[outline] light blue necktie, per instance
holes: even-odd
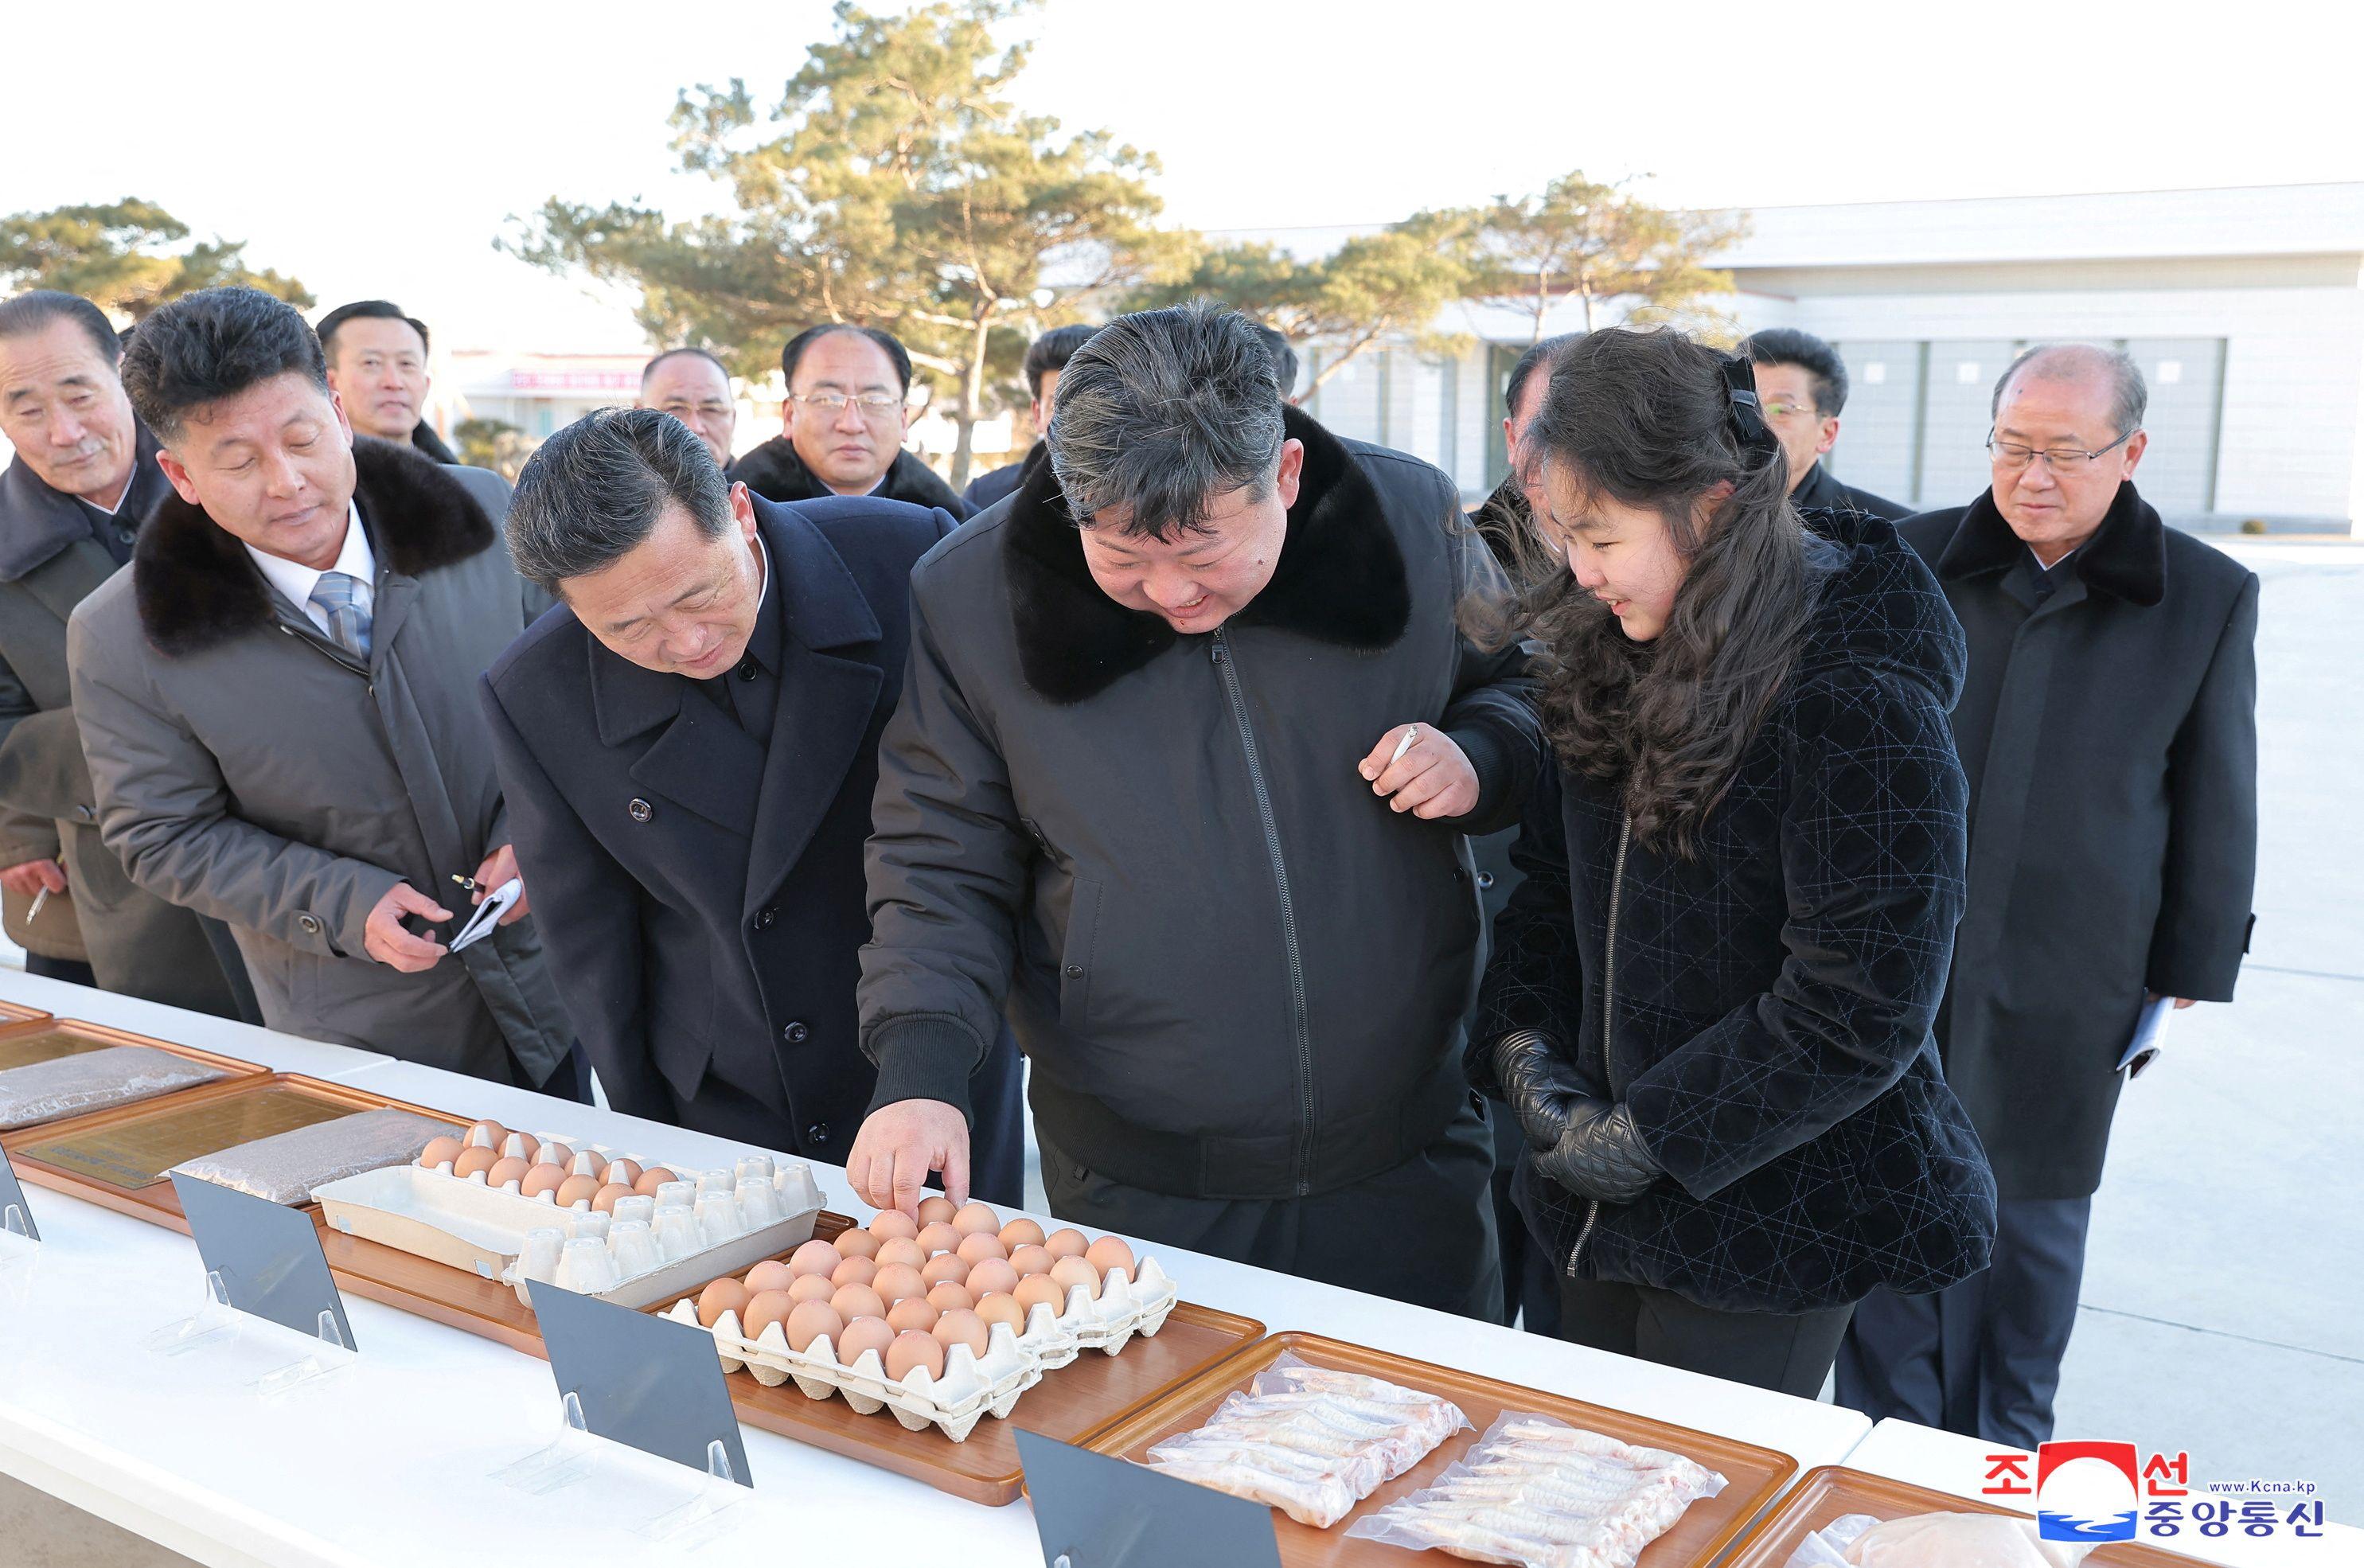
[[[371,614],[368,586],[351,574],[332,571],[321,573],[308,597],[326,615],[331,637],[347,651],[365,660],[370,654]]]

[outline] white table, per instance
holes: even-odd
[[[2013,1451],[1972,1438],[1892,1418],[1880,1421],[1845,1462],[1849,1468],[1984,1502],[1999,1503],[2033,1512],[2032,1500],[1981,1497],[1989,1469],[1985,1455]],[[2326,1523],[2321,1538],[2295,1539],[2283,1524],[2273,1536],[2260,1540],[2234,1532],[2219,1539],[2202,1538],[2189,1520],[2175,1539],[2145,1541],[2204,1561],[2241,1568],[2350,1568],[2364,1562],[2364,1530],[2327,1521],[2336,1511],[2355,1507],[2355,1499],[2325,1498]],[[2202,1480],[2205,1454],[2193,1455],[2192,1481]],[[2036,1471],[2031,1455],[2024,1471],[2032,1483]],[[2187,1504],[2205,1496],[2195,1488]]]
[[[641,1564],[672,1559],[619,1527],[696,1489],[689,1473],[616,1450],[601,1484],[534,1497],[492,1482],[488,1473],[552,1440],[560,1428],[553,1385],[545,1362],[359,1297],[347,1302],[360,1358],[337,1377],[268,1403],[192,1356],[165,1361],[138,1348],[147,1331],[194,1308],[201,1284],[194,1247],[179,1234],[36,1187],[30,1196],[46,1238],[34,1262],[0,1278],[0,1469],[207,1564],[435,1564],[464,1551],[469,1562]],[[1806,1469],[1843,1460],[1869,1429],[1861,1415],[1158,1246],[1189,1298],[1254,1317],[1273,1329],[1305,1329],[1637,1412],[1788,1451]],[[797,1563],[864,1561],[881,1526],[965,1568],[1041,1563],[1029,1507],[982,1508],[886,1472],[754,1429],[742,1429],[756,1493],[697,1561],[719,1562],[752,1545]],[[441,1109],[719,1163],[734,1147],[716,1139],[400,1062],[375,1062],[343,1073],[364,1087]],[[0,995],[102,1022],[143,1021],[169,1039],[185,1018],[72,987],[0,976]],[[280,1049],[334,1050],[249,1030],[248,1058],[282,1065]],[[866,1217],[834,1167],[815,1167],[829,1206]]]
[[[39,1008],[61,1018],[105,1024],[174,1043],[206,1050],[281,1071],[335,1080],[394,1062],[384,1054],[272,1031],[262,1028],[127,996],[116,995],[70,983],[0,969],[0,1000]]]

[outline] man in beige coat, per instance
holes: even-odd
[[[211,289],[179,299],[143,321],[123,365],[126,391],[158,439],[174,492],[143,528],[130,566],[84,601],[70,623],[69,662],[105,839],[142,886],[232,925],[271,1027],[531,1087],[551,1080],[572,1038],[524,902],[486,939],[454,953],[449,945],[468,908],[455,876],[494,888],[516,874],[503,802],[474,683],[528,622],[530,598],[484,509],[446,469],[396,444],[355,439],[326,380],[318,340],[290,306],[251,289]]]

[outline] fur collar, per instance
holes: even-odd
[[[784,504],[827,499],[835,495],[805,464],[786,435],[770,439],[733,462],[725,473],[728,479],[746,484],[755,495]],[[910,450],[899,450],[871,496],[945,509],[958,521],[968,516],[968,509],[955,492]]]
[[[276,619],[270,586],[239,540],[199,507],[173,492],[142,528],[132,562],[134,595],[143,630],[153,647],[169,657],[182,657],[271,624]],[[412,577],[474,556],[496,542],[497,532],[479,504],[458,481],[416,450],[370,438],[354,440],[355,495],[381,564],[393,573]]]
[[[2155,509],[2140,498],[2132,481],[2123,482],[2098,531],[2074,556],[2075,569],[2090,589],[2104,592],[2143,608],[2157,606],[2164,596],[2166,567],[2165,526]],[[2008,568],[2025,557],[2027,550],[1995,506],[1990,489],[1966,508],[1954,534],[1936,561],[1937,575],[1949,579]]]
[[[1411,621],[1408,570],[1377,489],[1347,445],[1292,406],[1284,409],[1285,433],[1306,448],[1299,495],[1288,514],[1287,537],[1271,582],[1235,619],[1241,624],[1269,626],[1360,651],[1377,651],[1399,639]],[[1066,706],[1093,696],[1174,645],[1179,635],[1161,617],[1119,606],[1097,586],[1085,562],[1078,532],[1048,461],[1029,462],[1007,520],[1005,548],[1013,621],[1022,672],[1029,686],[1052,702]]]

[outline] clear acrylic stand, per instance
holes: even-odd
[[[598,1475],[608,1482],[609,1494],[655,1488],[658,1478],[641,1465],[630,1463],[639,1452],[589,1433],[578,1395],[569,1391],[562,1399],[563,1429],[553,1442],[491,1473],[495,1482],[539,1496],[581,1485]],[[693,1496],[655,1515],[635,1529],[635,1535],[650,1541],[682,1546],[700,1545],[721,1533],[733,1521],[726,1518],[749,1494],[735,1479],[725,1444],[718,1439],[708,1445],[706,1473]]]
[[[0,1283],[6,1286],[6,1295],[0,1297],[0,1305],[14,1307],[19,1305],[39,1262],[41,1247],[22,1207],[13,1203],[0,1208]]]
[[[262,1347],[275,1338],[303,1339],[301,1335],[231,1307],[228,1288],[218,1271],[209,1271],[206,1277],[206,1301],[195,1315],[160,1327],[142,1341],[151,1353],[176,1356],[203,1349],[224,1349],[241,1342]],[[281,1364],[248,1381],[247,1385],[267,1398],[278,1397],[296,1388],[344,1370],[351,1364],[356,1352],[345,1343],[334,1312],[320,1311],[313,1338],[318,1342],[296,1361]]]

